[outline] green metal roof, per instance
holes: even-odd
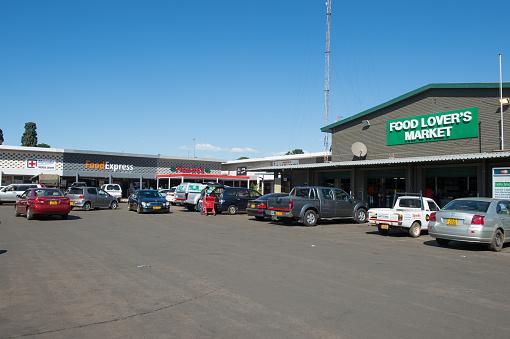
[[[339,121],[321,128],[321,132],[332,132],[333,128],[344,124],[350,121],[357,119],[366,115],[384,108],[409,98],[422,92],[432,89],[440,89],[459,88],[474,89],[487,88],[491,89],[500,87],[500,82],[496,83],[435,83],[424,86],[381,104]],[[503,88],[510,88],[510,82],[503,82]]]

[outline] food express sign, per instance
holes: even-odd
[[[395,145],[435,141],[458,139],[475,137],[479,137],[478,128],[478,107],[425,115],[408,118],[387,121],[387,146]]]

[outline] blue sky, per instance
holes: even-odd
[[[25,122],[37,123],[38,141],[57,148],[212,158],[232,160],[244,156],[252,158],[276,155],[298,148],[311,152],[323,151],[324,99],[326,16],[325,0],[253,0],[137,1],[79,0],[71,1],[31,0],[0,0],[0,127],[3,131],[5,145],[20,145]],[[330,123],[348,117],[430,83],[499,82],[499,52],[503,61],[503,81],[507,80],[510,69],[510,48],[507,31],[510,0],[474,1],[332,1],[330,77]]]

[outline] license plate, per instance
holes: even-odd
[[[57,201],[50,201],[50,205],[57,205]]]
[[[449,218],[447,220],[447,225],[457,225],[457,219],[453,219]]]
[[[255,205],[253,204],[251,204],[251,208],[255,208]]]
[[[75,202],[70,202],[70,205],[73,205],[74,203]]]
[[[280,216],[282,216],[282,212],[276,212],[275,215]]]
[[[389,225],[385,224],[383,224],[379,227],[381,227],[381,229],[389,229]]]
[[[161,209],[161,207],[159,206],[154,206],[153,209]]]

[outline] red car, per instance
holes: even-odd
[[[25,191],[17,200],[15,204],[15,215],[17,218],[21,214],[25,214],[28,220],[32,220],[37,215],[59,215],[66,220],[71,209],[70,204],[70,199],[63,194],[61,190],[52,188],[32,188]]]

